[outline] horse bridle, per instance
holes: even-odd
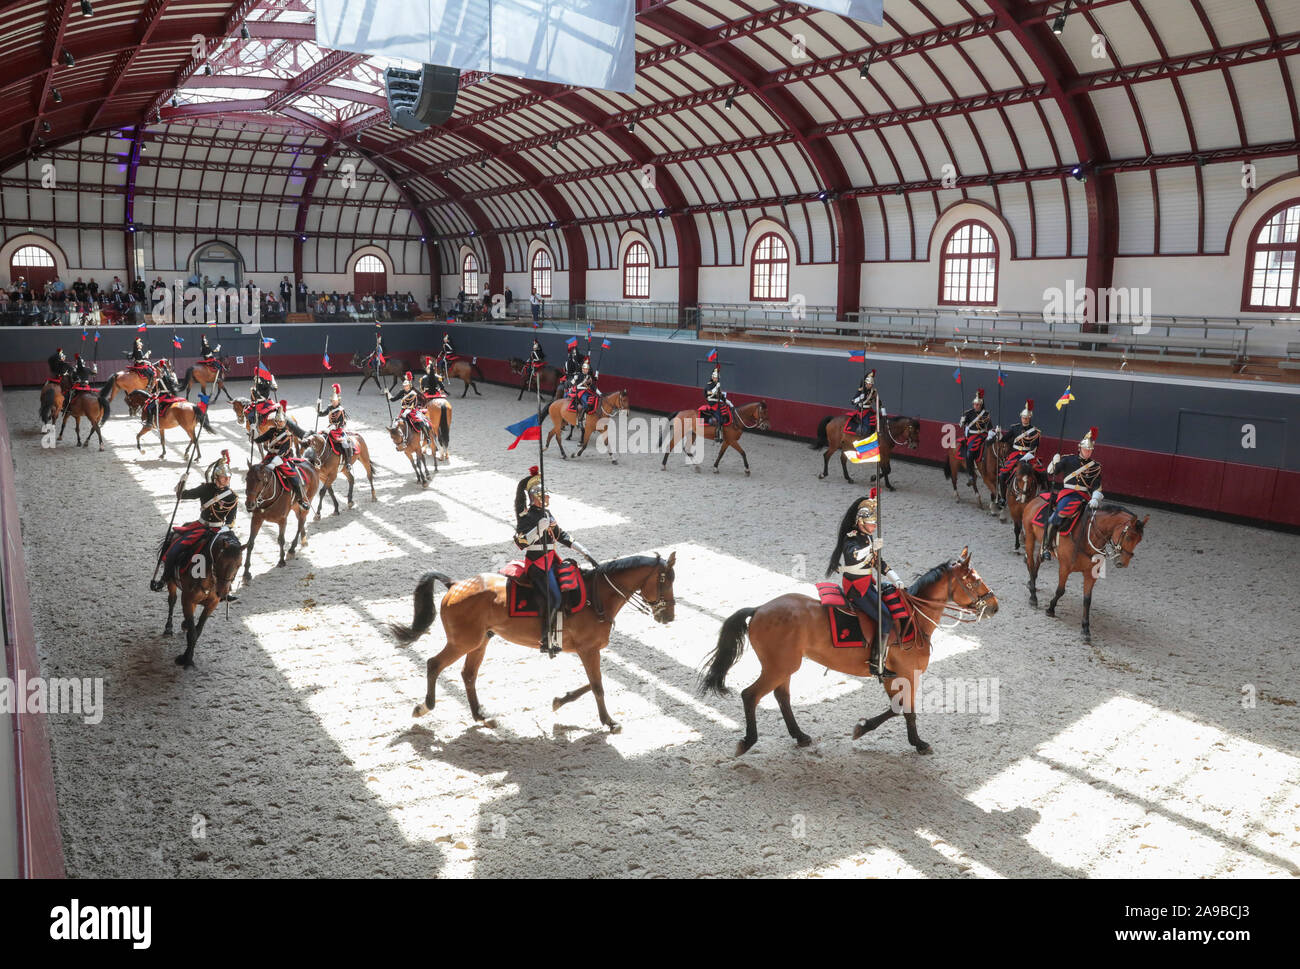
[[[915,441],[909,445],[907,443],[907,439],[910,435],[912,429],[912,425],[909,420],[908,426],[909,434],[905,435],[905,439],[901,441],[895,438],[890,427],[888,417],[881,420],[885,427],[886,433],[893,445],[900,446],[908,446],[913,449],[915,449],[919,446],[919,442]]]
[[[273,503],[278,498],[280,490],[279,476],[276,474],[274,469],[268,468],[272,482],[274,486],[272,495],[269,500],[264,500],[263,495],[265,491],[264,483],[259,489],[256,500],[253,505],[251,511],[255,512],[266,504]]]
[[[954,628],[961,624],[979,621],[983,618],[987,600],[994,595],[991,589],[976,596],[974,584],[964,576],[957,581],[972,599],[970,603],[964,606],[949,600],[937,600],[908,595],[914,601],[941,607],[941,615],[951,615],[956,620],[949,626],[942,626],[937,620],[933,620],[918,610],[915,614],[927,620],[936,628]],[[950,565],[947,571],[951,581],[951,571],[956,566]]]
[[[754,429],[760,427],[765,418],[760,419],[756,416],[755,424],[746,424],[741,414],[740,408],[734,406],[727,402],[735,414],[738,422],[744,429]],[[760,409],[756,407],[755,414],[757,415]],[[763,406],[761,409],[766,410]]]
[[[663,591],[668,579],[669,566],[660,556],[656,555],[658,597],[652,601],[646,599],[640,587],[630,593],[625,593],[616,586],[605,572],[600,573],[606,582],[626,603],[644,614],[652,616],[658,623],[666,622],[662,617],[668,604]]]
[[[1096,522],[1095,514],[1091,517],[1086,534],[1087,541],[1089,546],[1095,554],[1099,554],[1108,560],[1113,559],[1124,553],[1124,541],[1127,534],[1137,519],[1130,519],[1119,533],[1117,541],[1114,536],[1113,530],[1102,548],[1098,549],[1092,539],[1092,527]]]

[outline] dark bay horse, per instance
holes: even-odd
[[[349,509],[354,508],[353,495],[355,481],[352,472],[345,467],[342,457],[333,447],[324,434],[314,433],[306,437],[306,443],[314,453],[321,456],[319,498],[314,520],[320,520],[324,498],[328,495],[334,503],[334,515],[340,514],[340,507],[332,485],[341,471],[348,481],[347,504]],[[374,471],[366,443],[359,433],[347,432],[354,445],[354,463],[359,464],[365,470],[372,495],[372,502],[378,501],[373,482]]]
[[[1014,539],[1013,552],[1019,552],[1023,528],[1022,520],[1025,507],[1039,494],[1041,487],[1040,475],[1034,467],[1032,461],[1021,458],[1007,485],[1005,514],[1001,520],[1005,521],[1008,515],[1013,525]]]
[[[600,421],[622,412],[629,411],[628,390],[621,390],[602,397],[596,408],[584,415],[581,445],[575,456],[580,456],[587,448]],[[568,455],[564,450],[561,432],[565,425],[577,425],[577,412],[571,408],[567,399],[557,398],[546,409],[552,425],[544,445],[547,449],[552,439],[556,440],[563,458],[567,459]],[[608,422],[603,429],[604,441],[607,446],[609,437]],[[609,454],[612,463],[617,464],[617,456],[610,449]]]
[[[232,531],[222,531],[206,544],[202,554],[204,562],[203,567],[196,569],[192,561],[177,563],[176,567],[168,569],[165,579],[168,591],[168,615],[163,635],[173,636],[173,615],[179,592],[184,618],[182,626],[186,633],[187,641],[185,652],[174,659],[177,664],[186,668],[194,668],[193,653],[208,618],[218,604],[228,596],[239,567],[243,547]],[[170,545],[177,533],[172,532],[164,542],[164,549]],[[200,605],[203,610],[196,623],[195,612]]]
[[[425,457],[423,436],[412,429],[404,418],[398,416],[388,430],[396,451],[407,456],[418,481],[422,487],[428,487],[431,477]],[[438,449],[436,443],[433,448],[434,471],[438,471]]]
[[[830,457],[838,450],[843,474],[846,481],[853,483],[848,471],[848,454],[854,452],[854,439],[862,439],[870,436],[869,430],[861,429],[854,434],[846,435],[843,430],[847,415],[836,414],[826,417],[819,422],[817,439],[812,445],[812,449],[824,449],[823,472],[818,475],[819,479],[827,478]],[[890,481],[892,452],[895,448],[905,446],[915,451],[919,445],[920,424],[916,418],[901,416],[884,418],[885,433],[878,437],[880,456],[878,468],[871,481],[879,477],[889,491],[895,490]]]
[[[298,528],[288,551],[289,558],[294,555],[300,540],[304,549],[308,543],[306,520],[307,512],[295,503],[291,492],[284,487],[274,470],[264,463],[254,465],[250,463],[247,471],[246,506],[252,517],[244,568],[244,584],[250,583],[252,579],[250,565],[255,539],[264,521],[279,525],[278,539],[280,555],[277,567],[285,567],[286,553],[284,543],[287,519],[291,513],[297,517]],[[298,465],[305,482],[303,490],[309,504],[319,488],[320,479],[314,451],[308,447]]]
[[[723,455],[728,448],[736,450],[742,458],[746,476],[750,475],[747,454],[738,442],[745,429],[770,430],[767,401],[761,400],[738,407],[730,407],[733,420],[722,428],[722,441],[712,468],[716,474]],[[702,420],[696,408],[676,412],[671,418],[667,447],[663,448],[663,439],[660,444],[664,454],[660,469],[666,470],[668,457],[674,447],[680,443],[686,456],[692,456],[690,445],[698,446],[700,439],[717,440],[717,427]],[[694,467],[699,470],[698,462]]]
[[[228,371],[228,359],[224,357],[215,362],[200,360],[186,370],[181,387],[188,401],[192,385],[197,384],[201,394],[208,396],[208,386],[215,384],[216,390],[212,396],[214,401],[224,392],[228,400],[233,400],[225,384],[225,375]]]
[[[476,694],[476,677],[490,639],[495,635],[510,642],[535,649],[541,647],[541,623],[537,617],[509,617],[506,601],[507,577],[497,573],[482,573],[458,582],[434,571],[423,573],[414,592],[414,616],[412,626],[393,623],[389,627],[399,641],[408,645],[429,629],[437,613],[434,598],[435,580],[449,588],[442,600],[442,621],[447,645],[427,662],[427,688],[425,700],[414,708],[414,717],[421,717],[434,709],[437,677],[461,657],[465,657],[462,678],[473,718],[478,722],[487,719]],[[594,604],[563,620],[562,651],[579,655],[589,683],[553,700],[553,711],[589,692],[593,692],[602,725],[615,733],[619,728],[606,710],[601,674],[600,651],[607,645],[617,615],[626,603],[651,614],[657,622],[667,624],[674,619],[674,552],[666,560],[656,554],[631,556],[604,563],[596,570],[583,570],[590,599],[599,603],[600,617]]]
[[[757,740],[755,707],[764,696],[773,691],[789,732],[800,747],[809,746],[813,740],[797,726],[790,703],[789,681],[806,657],[840,673],[857,676],[870,676],[869,647],[837,647],[832,638],[824,607],[817,599],[801,594],[784,594],[756,608],[739,609],[723,622],[716,648],[706,660],[707,670],[701,677],[700,691],[726,696],[725,676],[742,654],[746,633],[762,665],[760,676],[741,693],[747,732],[737,746],[737,756],[747,752]],[[999,602],[971,565],[968,547],[956,559],[937,566],[914,581],[904,597],[916,617],[915,638],[904,646],[889,645],[882,682],[891,708],[877,717],[858,722],[852,735],[856,739],[902,711],[905,719],[909,743],[922,755],[933,751],[917,734],[915,702],[919,695],[920,677],[929,664],[931,636],[946,612],[965,622],[978,621],[997,612]],[[876,634],[870,617],[860,615],[862,630],[868,641]]]
[[[975,467],[983,481],[990,496],[990,514],[998,514],[993,498],[996,494],[998,472],[1009,451],[1009,443],[998,439],[991,441],[986,440],[979,460],[975,462]],[[946,448],[946,455],[943,467],[945,478],[951,481],[955,500],[960,501],[957,485],[959,475],[966,473],[966,461],[960,457],[960,449],[956,447]],[[982,510],[984,505],[974,476],[968,476],[968,483],[975,495],[978,507]]]
[[[364,389],[367,383],[373,380],[379,390],[390,394],[400,383],[408,368],[403,362],[395,357],[385,356],[385,363],[380,365],[377,358],[367,364],[359,351],[352,355],[351,365],[365,372],[357,393]],[[381,377],[392,378],[387,391],[384,390]]]
[[[1045,614],[1055,618],[1055,608],[1065,591],[1069,576],[1077,571],[1083,575],[1083,609],[1082,630],[1084,642],[1090,643],[1090,608],[1093,588],[1099,578],[1103,577],[1106,563],[1113,560],[1118,568],[1126,568],[1131,562],[1137,546],[1142,540],[1149,515],[1140,518],[1118,505],[1102,504],[1094,511],[1086,506],[1069,535],[1059,534],[1055,556],[1058,572],[1058,585]],[[1040,564],[1037,552],[1043,537],[1043,529],[1034,523],[1035,516],[1050,498],[1040,494],[1025,505],[1022,515],[1031,606],[1038,608],[1036,584]]]
[[[58,379],[52,378],[47,378],[40,392],[39,405],[39,418],[42,425],[52,424],[58,420],[61,415],[65,401],[71,391],[73,383],[72,377],[69,372]]]
[[[58,438],[61,439],[69,417],[73,417],[78,446],[88,447],[92,434],[99,438],[99,450],[103,451],[102,425],[109,417],[110,384],[106,383],[97,395],[93,390],[72,390],[69,398],[65,403]],[[80,421],[84,417],[89,421],[90,428],[83,445],[80,434]]]
[[[563,370],[552,365],[543,363],[540,367],[534,369],[528,366],[526,361],[516,357],[511,357],[508,361],[512,374],[523,377],[518,399],[522,399],[523,393],[535,389],[540,381],[540,389],[544,392],[547,381],[551,382],[550,399],[555,400],[564,380],[564,374]]]
[[[477,396],[482,396],[476,384],[476,379],[486,382],[486,378],[478,366],[476,357],[469,360],[459,359],[447,363],[444,370],[444,380],[461,379],[464,385],[462,399],[467,395],[468,391],[472,388]]]
[[[178,427],[188,435],[190,443],[186,450],[186,456],[192,446],[196,458],[202,456],[197,440],[197,428],[201,427],[209,432],[213,432],[212,426],[208,420],[206,411],[202,411],[195,405],[183,400],[175,400],[164,407],[162,401],[155,401],[154,406],[161,409],[161,413],[154,416],[152,420],[145,420],[136,438],[138,452],[143,453],[141,438],[146,434],[155,432],[159,434],[162,449],[159,457],[166,458],[165,431]]]

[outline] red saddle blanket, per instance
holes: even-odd
[[[840,585],[829,582],[820,582],[816,584],[821,603],[826,609],[833,642],[836,647],[861,647],[867,644],[862,626],[862,618],[871,621],[848,602]],[[883,596],[882,601],[899,630],[899,640],[904,643],[911,642],[915,637],[915,628],[911,613],[898,590],[890,588]]]
[[[1060,492],[1054,490],[1046,496],[1048,500],[1039,510],[1034,517],[1033,523],[1039,527],[1046,529],[1050,517],[1060,497]],[[1086,499],[1080,496],[1076,509],[1063,524],[1059,532],[1060,535],[1070,535],[1083,516],[1081,512],[1086,505]]]
[[[705,404],[698,408],[698,413],[701,420],[706,420],[716,413],[712,405]],[[724,406],[722,410],[722,426],[730,426],[733,422],[732,414],[730,408]]]
[[[540,615],[542,597],[534,587],[521,581],[526,572],[526,562],[515,559],[498,571],[507,578],[507,603],[508,615],[512,617],[535,617]],[[561,561],[557,568],[565,615],[574,615],[586,607],[586,582],[578,566],[570,561]]]

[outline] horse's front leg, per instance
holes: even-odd
[[[141,443],[141,439],[145,434],[150,432],[152,428],[146,425],[137,433],[137,448],[139,453],[144,454]],[[79,430],[79,419],[78,422],[78,443],[80,443]]]
[[[716,459],[712,467],[714,473],[718,473],[721,459],[726,450],[731,444],[723,436],[719,436],[720,443]]]
[[[298,526],[288,552],[288,557],[294,557],[301,540],[301,545],[305,548],[308,542],[306,531],[306,512],[299,508],[295,510]]]
[[[187,647],[185,653],[176,658],[176,663],[186,668],[193,668],[195,664],[192,659],[195,646],[200,637],[207,620],[215,606],[215,602],[210,598],[205,604],[201,615],[196,623],[194,623],[192,605],[189,610],[187,636]]]
[[[898,714],[893,708],[892,703],[891,706],[883,713],[875,717],[864,719],[858,722],[853,731],[853,739],[858,739],[867,733],[874,731],[882,724]]]
[[[918,754],[924,755],[933,754],[933,748],[919,737],[916,725],[916,713],[914,711],[904,713],[908,741],[915,749]]]
[[[194,602],[188,597],[182,597],[182,607],[184,616],[183,627],[186,633],[187,647],[184,653],[175,658],[175,663],[185,668],[193,668],[193,649],[195,640]]]
[[[262,524],[262,519],[260,515],[254,514],[252,518],[244,568],[244,584],[250,583],[252,578],[250,566],[254,543],[258,533]]]
[[[1085,573],[1084,578],[1083,612],[1082,629],[1084,643],[1091,644],[1090,621],[1090,610],[1093,587],[1097,581],[1097,577],[1095,569]]]
[[[579,655],[589,679],[591,690],[596,702],[601,723],[612,733],[618,733],[622,728],[610,717],[605,704],[600,661],[600,645],[593,643],[579,650]]]
[[[751,471],[747,458],[747,454],[743,448],[738,443],[738,441],[734,442],[729,441],[730,446],[734,449],[738,451],[744,464],[745,475],[750,477]]]
[[[1061,552],[1062,543],[1058,542],[1056,555],[1058,568],[1058,586],[1045,612],[1046,616],[1055,617],[1055,608],[1065,591],[1072,563],[1073,555],[1068,558]]]
[[[161,447],[160,459],[165,459],[166,455],[165,433],[160,425],[158,431],[160,437]]]
[[[843,478],[852,485],[853,481],[849,473],[847,456],[844,451],[840,451],[839,455],[841,463]]]
[[[288,519],[287,511],[285,517],[280,521],[278,534],[279,556],[277,567],[284,567],[286,563],[285,536]]]
[[[163,635],[171,637],[174,633],[173,623],[174,611],[177,599],[177,588],[175,584],[168,582],[168,611],[167,620],[163,631]]]

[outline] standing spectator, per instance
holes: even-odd
[[[534,286],[531,291],[530,300],[532,317],[535,325],[539,323],[542,305],[541,300]]]
[[[125,291],[120,277],[115,275],[113,278],[110,289],[113,294],[121,294]]]
[[[513,294],[511,289],[507,287],[504,294],[506,312],[508,316],[510,314],[513,301]]]
[[[280,300],[285,306],[289,306],[293,290],[293,285],[289,279],[288,275],[284,275],[279,286]]]
[[[306,311],[308,288],[304,280],[299,280],[296,285],[297,301],[297,311],[302,312]]]

